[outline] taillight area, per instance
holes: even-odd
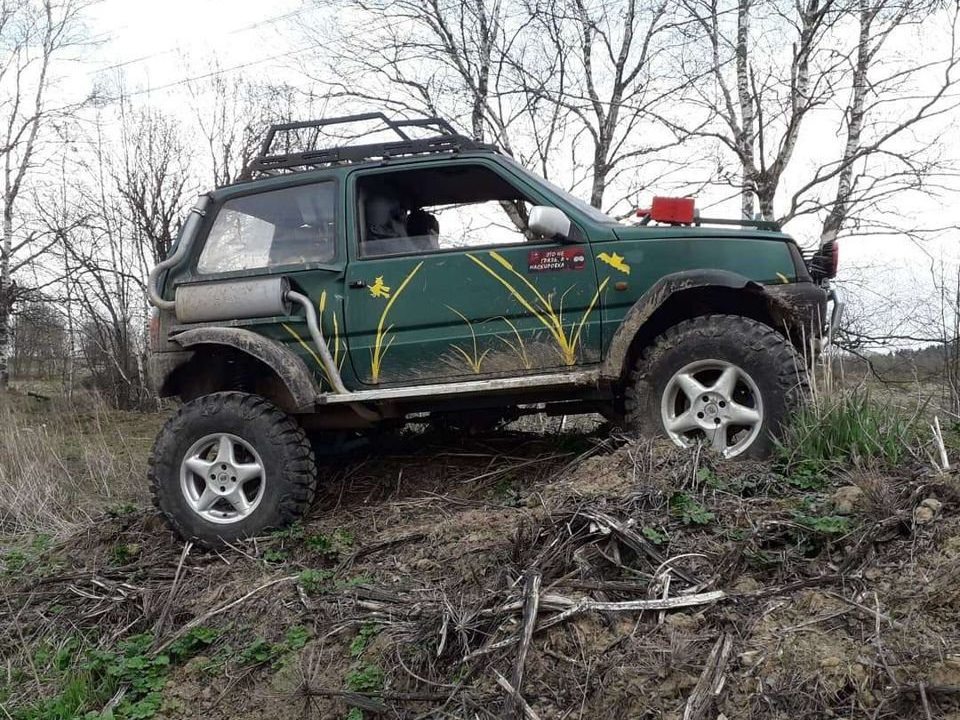
[[[160,326],[159,311],[157,308],[153,308],[148,321],[148,330],[150,345],[151,349],[158,350],[160,343]]]
[[[839,267],[839,243],[835,240],[831,240],[823,244],[807,261],[808,269],[813,279],[818,282],[825,279],[834,278],[837,274]]]

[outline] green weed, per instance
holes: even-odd
[[[684,524],[706,525],[712,522],[715,518],[715,514],[706,510],[701,504],[685,493],[675,493],[670,500],[670,514],[681,519]]]
[[[110,559],[111,564],[118,566],[122,566],[127,565],[135,561],[139,558],[141,551],[141,547],[139,543],[117,543],[112,549]]]
[[[80,638],[71,638],[56,650],[42,644],[35,652],[35,664],[40,660],[44,671],[52,672],[59,678],[60,692],[53,696],[46,698],[20,710],[13,716],[18,720],[96,720],[110,718],[114,720],[144,720],[154,717],[160,711],[163,701],[161,691],[165,684],[173,660],[182,661],[217,637],[215,631],[198,628],[173,646],[170,653],[152,654],[153,635],[147,634],[136,635],[121,641],[115,649],[92,648],[82,652]],[[120,688],[126,688],[122,698],[109,714],[101,716],[100,711]]]
[[[350,644],[349,649],[351,656],[358,659],[368,647],[370,642],[380,631],[380,627],[373,623],[364,623]]]
[[[134,514],[137,510],[137,506],[131,502],[121,502],[107,508],[106,513],[110,518],[120,518]]]
[[[331,581],[335,573],[331,570],[325,570],[306,569],[301,572],[297,581],[299,586],[309,595],[319,595],[326,594],[332,591],[334,587]]]
[[[661,545],[667,542],[668,538],[666,533],[651,526],[642,526],[641,533],[644,537],[655,545]]]
[[[272,643],[263,638],[257,638],[239,654],[238,661],[239,665],[257,665],[269,663],[273,665],[280,665],[287,654],[303,649],[310,637],[309,630],[303,626],[293,626],[287,630],[284,640],[278,643]]]
[[[268,563],[281,563],[287,560],[288,554],[286,550],[282,548],[271,548],[264,551],[261,556],[264,561]]]
[[[346,683],[347,689],[353,692],[364,692],[366,693],[375,692],[383,688],[383,672],[378,666],[370,664],[358,663],[349,671],[346,677]]]

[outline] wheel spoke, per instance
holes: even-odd
[[[227,500],[242,517],[249,513],[251,507],[250,503],[244,494],[241,487],[238,485],[231,493],[225,496]]]
[[[728,408],[728,418],[731,423],[748,427],[752,427],[760,423],[762,419],[760,413],[756,410],[730,401]]]
[[[682,433],[700,427],[694,412],[692,410],[688,410],[673,418],[667,420],[666,424],[666,428],[669,432],[678,433]]]
[[[727,429],[726,425],[722,424],[711,430],[707,431],[706,433],[711,443],[713,449],[720,452],[724,452],[727,448]]]
[[[234,444],[232,439],[225,435],[222,435],[219,440],[218,450],[215,463],[223,463],[234,464]]]
[[[201,457],[194,456],[184,461],[184,464],[188,470],[204,479],[206,481],[208,479],[213,463],[207,461],[200,458]]]
[[[238,484],[242,484],[250,480],[261,477],[263,473],[262,467],[257,463],[249,463],[247,464],[235,464],[234,467],[236,480]]]
[[[738,369],[734,366],[729,366],[724,369],[711,390],[720,395],[728,401],[732,399],[738,380],[739,374]]]
[[[198,512],[206,512],[215,504],[219,496],[208,487],[205,487],[203,492],[197,501],[195,507]]]
[[[691,373],[680,373],[675,376],[675,381],[681,390],[692,403],[696,398],[704,393],[706,389]]]

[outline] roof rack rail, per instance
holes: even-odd
[[[448,122],[438,117],[428,117],[409,120],[392,120],[380,111],[353,115],[306,121],[275,124],[270,127],[261,146],[260,154],[249,163],[239,176],[240,181],[250,180],[259,175],[274,175],[286,172],[299,172],[330,165],[405,156],[480,150],[498,152],[497,146],[479,142],[456,132]],[[334,126],[375,120],[381,122],[383,126],[362,134],[385,130],[392,131],[399,137],[397,141],[325,147],[313,147],[321,138],[321,129]],[[274,152],[274,146],[279,137],[285,137],[288,148],[292,134],[303,135],[304,130],[309,136],[308,149],[295,152]],[[423,138],[412,137],[407,131],[414,128],[435,129],[438,134]]]

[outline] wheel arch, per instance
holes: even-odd
[[[792,309],[765,290],[763,285],[737,273],[721,270],[706,269],[683,271],[664,276],[646,291],[625,315],[611,341],[601,371],[602,377],[619,382],[624,380],[643,349],[668,328],[682,321],[709,314],[728,314],[745,316],[772,327],[796,344],[796,339],[791,337]]]
[[[283,410],[293,413],[312,410],[321,390],[303,359],[283,345],[243,328],[205,327],[191,329],[175,335],[172,339],[185,350],[191,351],[190,358],[167,375],[160,387],[160,396],[179,396],[184,402],[209,393],[227,390],[241,390],[258,394],[273,402]]]

